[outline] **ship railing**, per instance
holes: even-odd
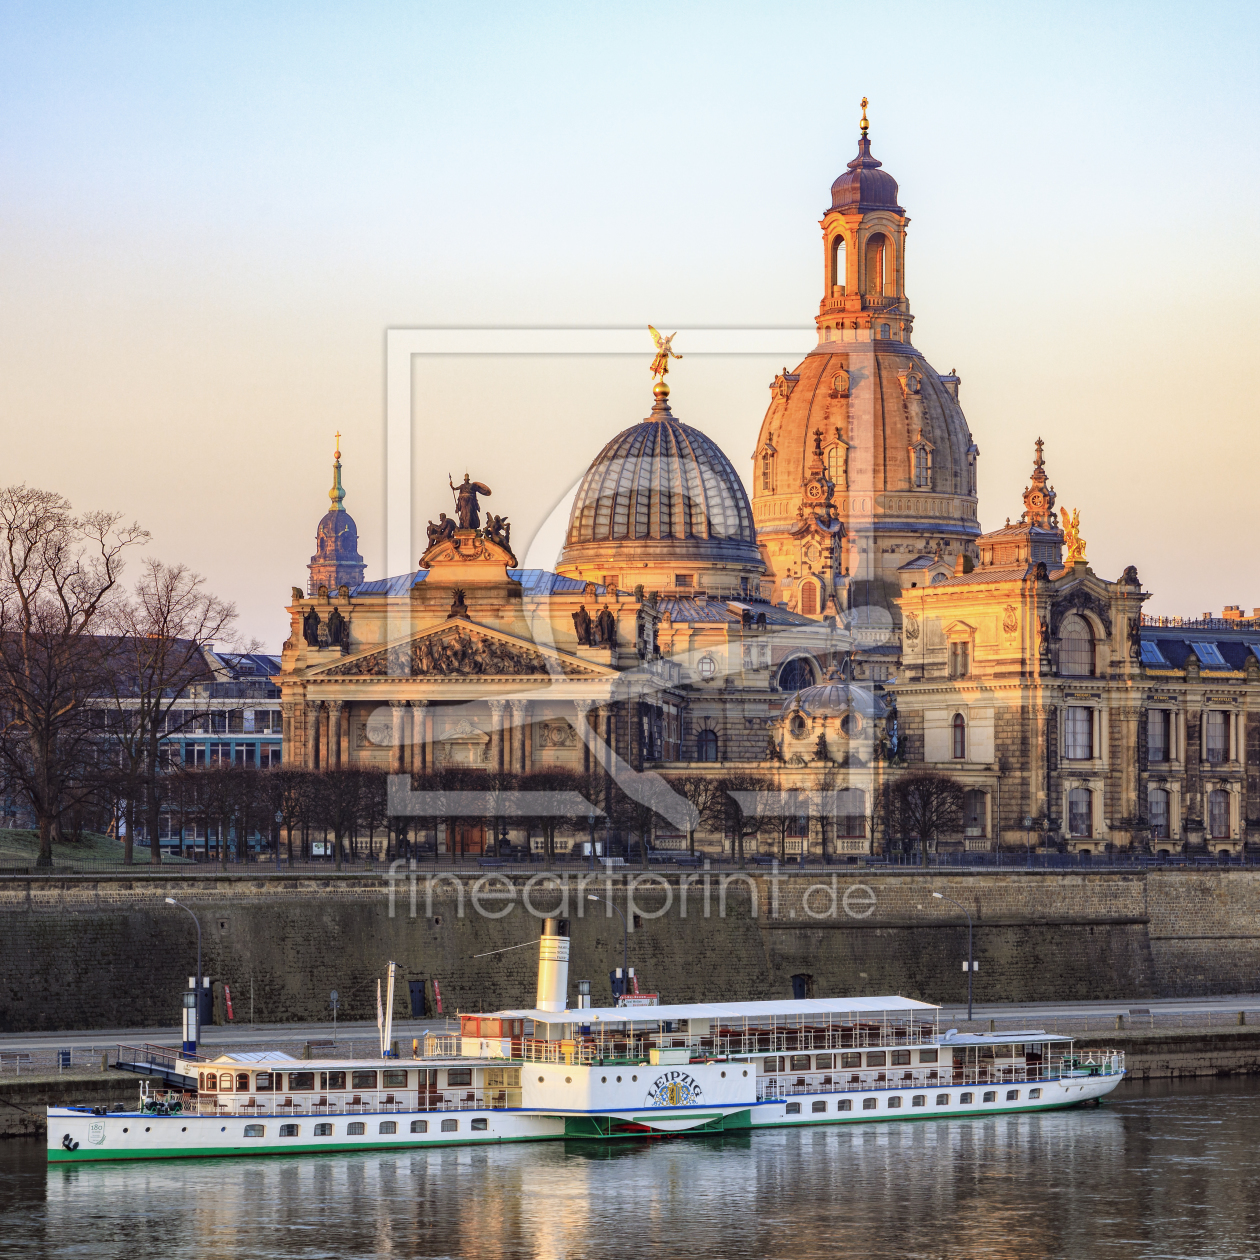
[[[386,1100],[363,1096],[358,1103],[336,1099],[319,1101],[308,1098],[296,1098],[290,1103],[202,1094],[196,1099],[186,1094],[172,1094],[184,1104],[183,1109],[204,1116],[266,1117],[272,1115],[283,1118],[304,1115],[380,1114],[425,1111],[457,1111],[503,1109],[510,1105],[519,1106],[520,1089],[483,1091],[465,1090],[412,1092]]]

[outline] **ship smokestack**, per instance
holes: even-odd
[[[548,918],[544,921],[541,935],[537,984],[536,1009],[547,1011],[559,1011],[567,1009],[567,991],[569,947],[569,920]]]

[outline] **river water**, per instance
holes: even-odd
[[[1125,1085],[1101,1108],[979,1119],[860,1124],[701,1139],[527,1145],[354,1155],[46,1166],[42,1141],[0,1142],[0,1255],[175,1260],[180,1257],[662,1257],[1013,1257],[1242,1258],[1260,1257],[1260,1080],[1236,1080]]]

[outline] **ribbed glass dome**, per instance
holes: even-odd
[[[566,549],[584,544],[642,540],[723,540],[747,545],[752,562],[758,559],[751,507],[740,478],[721,449],[704,434],[672,417],[667,399],[660,398],[648,418],[618,435],[604,447],[587,471],[573,505],[566,537]]]

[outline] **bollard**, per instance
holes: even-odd
[[[1122,1030],[1124,1027],[1124,1016],[1119,1014],[1115,1018],[1115,1026],[1116,1030]]]
[[[1246,1026],[1246,1011],[1239,1011],[1237,1021],[1239,1026]]]
[[[995,1019],[989,1019],[989,1033],[996,1033],[996,1023]]]
[[[419,1044],[417,1038],[412,1038],[412,1058],[415,1059],[419,1058]]]
[[[311,1060],[311,1046],[309,1041],[304,1044],[302,1056],[303,1060]]]
[[[100,1072],[106,1072],[108,1065],[108,1052],[103,1052],[100,1057]]]
[[[400,1041],[394,1038],[391,1042],[392,1057],[396,1059],[400,1057]]]

